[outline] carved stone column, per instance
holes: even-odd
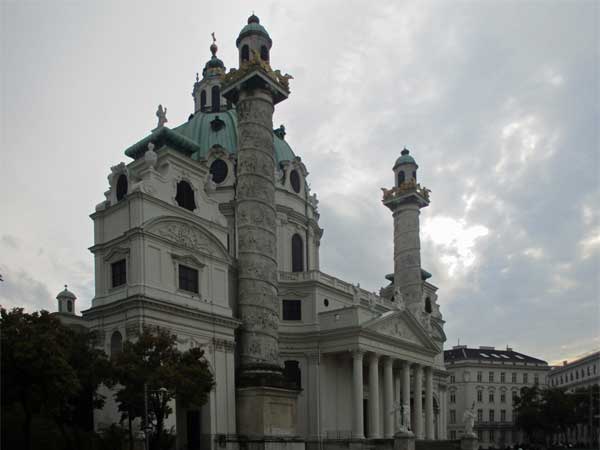
[[[364,438],[364,427],[363,396],[363,358],[364,352],[360,351],[355,351],[353,354],[353,431],[353,437],[360,439]]]
[[[418,440],[419,439],[423,439],[424,434],[423,431],[423,420],[422,399],[423,377],[423,372],[422,367],[418,364],[414,364],[414,387],[413,391],[414,409],[414,426],[413,430]]]
[[[240,92],[236,107],[238,115],[238,179],[236,193],[237,199],[239,284],[238,291],[238,301],[239,313],[242,324],[240,332],[240,366],[242,378],[254,377],[256,373],[265,374],[265,369],[278,373],[280,369],[279,362],[278,333],[279,311],[277,278],[275,204],[273,137],[272,129],[273,97],[267,89],[244,90]]]
[[[384,361],[384,411],[383,409],[384,417],[384,438],[392,438],[394,435],[394,423],[393,402],[394,398],[393,385],[393,359],[390,357],[386,357]]]
[[[372,354],[369,360],[369,397],[368,401],[369,407],[369,419],[370,417],[369,426],[370,424],[369,435],[370,438],[381,438],[380,432],[379,401],[379,369],[378,364],[379,360],[379,356],[375,354]]]
[[[425,367],[425,435],[426,439],[432,440],[435,438],[434,423],[433,400],[433,372],[432,367]]]

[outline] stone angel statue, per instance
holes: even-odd
[[[475,435],[473,430],[475,421],[475,402],[473,402],[470,409],[466,409],[463,415],[463,421],[465,428],[465,435],[469,436],[473,436]]]
[[[157,128],[163,127],[165,123],[169,122],[168,121],[166,116],[167,112],[167,107],[163,108],[162,104],[159,104],[156,113],[158,120]]]

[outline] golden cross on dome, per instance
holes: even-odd
[[[213,41],[214,44],[216,41],[215,33],[213,31],[211,34]]]

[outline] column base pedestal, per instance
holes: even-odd
[[[478,450],[478,439],[476,435],[466,435],[461,438],[461,450]]]
[[[393,450],[415,450],[415,441],[416,439],[414,434],[409,431],[404,432],[397,432],[394,436],[394,445]]]
[[[297,435],[297,398],[300,391],[266,386],[237,388],[237,417],[238,435],[245,436],[251,440],[267,438],[287,437],[292,438]]]

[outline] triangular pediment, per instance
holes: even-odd
[[[411,342],[413,344],[429,349],[439,349],[428,333],[407,309],[403,311],[389,311],[376,318],[369,321],[363,325],[364,329],[383,335],[402,340]]]

